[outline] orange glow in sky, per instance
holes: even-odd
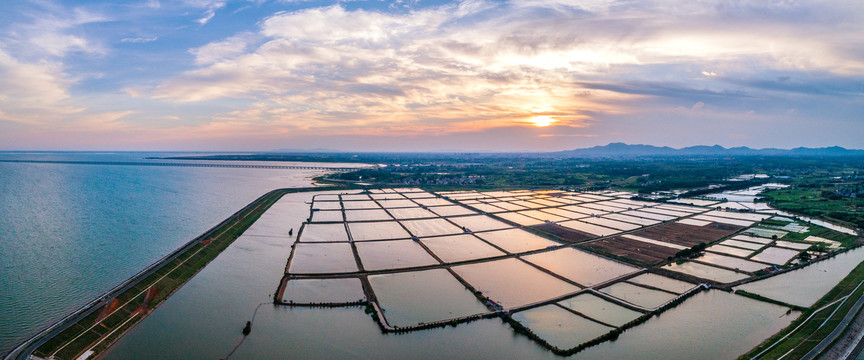
[[[332,2],[219,0],[143,2],[139,5],[103,0],[60,2],[48,0],[6,3],[0,29],[0,150],[257,150],[318,148],[353,151],[425,151],[430,150],[551,151],[621,142],[675,146],[710,145],[792,148],[830,146],[864,148],[864,86],[864,9],[859,0],[815,1],[635,1],[527,0],[427,2],[421,1]]]
[[[556,122],[557,121],[550,116],[535,116],[531,118],[530,117],[530,121],[534,126],[541,127],[545,127],[550,125]]]

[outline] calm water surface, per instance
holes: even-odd
[[[217,169],[0,163],[0,256],[2,260],[0,311],[0,333],[4,349],[77,307],[209,228],[258,196],[275,187],[308,185],[308,172],[238,169]],[[276,307],[270,303],[294,240],[281,237],[250,235],[242,237],[104,354],[106,359],[151,359],[158,358],[213,359],[226,357],[241,339],[241,328],[258,307],[252,333],[230,359],[302,358],[307,359],[391,359],[414,358],[493,359],[511,358],[560,359],[496,319],[399,335],[382,335],[374,321],[359,307],[328,309]],[[798,313],[785,317],[785,308],[722,292],[714,291],[698,294],[681,305],[623,334],[619,339],[589,349],[573,358],[734,358],[788,324]],[[287,195],[278,208],[286,223],[296,228],[308,215],[311,193]],[[105,155],[110,159],[129,155]]]
[[[0,354],[4,354],[24,339],[89,301],[211,227],[264,193],[275,188],[307,186],[322,171],[99,165],[0,163],[0,298]],[[176,154],[132,153],[0,153],[0,159],[62,160],[81,161],[148,161],[144,157]]]
[[[517,333],[499,319],[487,319],[451,327],[400,334],[382,334],[374,321],[360,307],[338,308],[292,308],[272,305],[271,297],[282,274],[293,239],[244,235],[117,343],[106,354],[105,359],[152,359],[156,358],[209,359],[226,358],[242,338],[241,330],[258,308],[251,334],[229,359],[395,359],[418,358],[480,359],[562,359]],[[645,358],[694,359],[734,359],[785,326],[799,314],[785,315],[787,308],[713,290],[695,295],[684,303],[624,333],[617,341],[601,344],[571,358],[578,359],[636,359]],[[304,204],[312,194],[288,194],[272,211],[278,209],[287,224],[299,224],[308,214],[308,205]]]
[[[835,286],[864,260],[864,246],[838,255],[830,259],[818,262],[796,270],[762,280],[745,284],[736,288],[791,304],[810,307]]]

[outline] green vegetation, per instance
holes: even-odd
[[[788,224],[789,224],[789,222],[771,219],[767,218],[768,219],[764,219],[759,223],[763,225],[778,226],[784,226]]]
[[[764,302],[770,303],[790,308],[792,310],[802,311],[806,311],[808,308],[786,303],[784,302],[768,298],[761,295],[752,293],[742,290],[735,290],[734,293],[739,295]]]
[[[248,320],[245,326],[242,331],[242,333],[244,336],[248,336],[251,332],[251,322],[249,321]]]
[[[864,286],[859,287],[856,291],[852,292],[864,279],[864,263],[861,263],[835,287],[813,305],[805,311],[785,329],[770,338],[738,359],[748,359],[752,358],[770,346],[774,345],[770,350],[760,356],[759,358],[774,359],[789,353],[786,357],[792,359],[801,358],[823,339],[828,336],[849,311],[857,300],[864,294]],[[815,311],[835,301],[837,302],[833,304],[809,318]],[[739,290],[735,293],[754,298],[753,294],[746,293]],[[845,302],[838,300],[849,295]],[[789,334],[783,341],[779,340]]]
[[[338,174],[332,179],[344,181],[360,181],[381,184],[434,187],[443,189],[486,188],[514,189],[519,188],[573,188],[586,189],[615,188],[646,193],[676,189],[688,189],[694,194],[718,191],[712,185],[723,185],[725,189],[739,189],[755,185],[766,180],[748,181],[728,181],[728,179],[742,174],[763,173],[782,178],[769,180],[790,182],[800,178],[820,178],[852,175],[857,176],[857,171],[864,170],[864,158],[840,158],[773,156],[714,156],[668,157],[649,156],[639,157],[580,157],[562,153],[296,153],[288,154],[221,155],[183,158],[209,160],[293,161],[365,163],[387,165],[381,168],[360,170]]]
[[[469,155],[458,155],[451,159],[421,163],[392,165],[375,169],[366,169],[334,176],[341,180],[373,182],[411,186],[419,185],[446,188],[463,188],[467,186],[478,188],[514,189],[519,188],[553,188],[603,189],[611,187],[647,193],[675,189],[701,188],[717,184],[735,185],[741,188],[759,184],[759,182],[727,182],[726,179],[734,175],[755,170],[751,163],[718,159],[659,159],[627,160],[558,158],[551,157],[490,155],[485,157]]]
[[[849,225],[854,228],[864,228],[864,196],[845,196],[838,194],[851,187],[860,186],[860,183],[852,182],[833,183],[831,182],[819,183],[817,179],[807,179],[807,181],[792,188],[783,189],[766,192],[764,195],[770,198],[772,206],[779,209],[812,217]]]
[[[52,355],[57,359],[74,359],[87,350],[93,350],[98,354],[105,349],[167,298],[233,242],[273,204],[289,190],[276,190],[265,195],[213,231],[214,235],[199,242],[173,260],[166,263],[158,270],[116,297],[120,305],[101,319],[97,319],[103,312],[100,308],[44,343],[33,354],[45,358]]]
[[[862,244],[862,238],[854,235],[843,233],[820,226],[813,224],[805,224],[809,229],[805,233],[790,232],[782,239],[783,241],[800,242],[804,242],[804,240],[811,236],[819,237],[825,239],[839,242],[845,248],[854,247]],[[822,243],[815,243],[814,250],[822,250],[819,252],[825,252],[825,245]]]
[[[693,258],[701,256],[703,251],[707,248],[707,244],[704,241],[690,248],[684,249],[679,251],[672,257],[668,258],[668,260],[681,259],[686,259]]]

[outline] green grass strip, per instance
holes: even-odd
[[[800,316],[787,327],[738,359],[749,359],[755,356],[788,334],[792,334],[774,346],[771,350],[761,355],[759,359],[776,359],[788,353],[785,358],[795,359],[802,357],[832,332],[837,325],[845,316],[854,304],[864,293],[864,286],[860,287],[855,293],[849,294],[864,278],[864,261],[854,269],[840,282],[812,306],[804,311]],[[806,320],[814,311],[847,295],[851,296],[844,302],[835,304],[823,310],[808,320]],[[834,311],[837,306],[841,306],[838,311]],[[805,324],[796,330],[805,320]],[[824,321],[825,325],[820,328]]]

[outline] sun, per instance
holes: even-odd
[[[557,121],[550,116],[535,116],[529,119],[529,120],[534,126],[541,127],[545,127],[551,125],[551,124],[556,122]]]

